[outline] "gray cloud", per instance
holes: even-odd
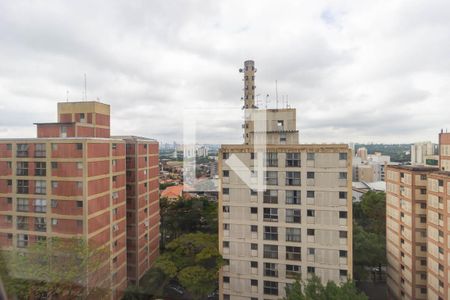
[[[269,107],[275,106],[275,80],[278,80],[279,103],[288,96],[290,105],[297,108],[299,128],[302,142],[346,142],[350,141],[409,142],[420,140],[436,140],[438,129],[448,127],[450,62],[448,55],[450,48],[450,2],[442,0],[426,2],[399,0],[382,3],[367,1],[344,1],[338,4],[325,1],[285,1],[277,6],[271,1],[158,1],[41,1],[1,1],[0,10],[0,137],[33,136],[35,131],[32,122],[55,121],[56,102],[66,100],[80,100],[83,95],[83,76],[87,73],[89,99],[99,99],[112,105],[114,134],[139,134],[170,142],[182,138],[184,109],[214,109],[219,112],[193,116],[199,122],[197,137],[204,143],[241,143],[241,112],[242,81],[238,69],[246,59],[255,59],[258,70],[256,84],[262,107],[265,94],[269,94]]]

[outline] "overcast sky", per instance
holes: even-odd
[[[56,103],[68,99],[72,101],[83,100],[85,72],[87,76],[87,98],[110,103],[112,110],[112,130],[114,134],[133,134],[152,137],[164,142],[182,141],[183,117],[197,109],[197,140],[203,143],[242,143],[242,75],[238,71],[244,60],[253,59],[257,67],[256,88],[261,100],[269,93],[269,107],[275,107],[275,79],[278,83],[279,106],[287,97],[291,106],[297,108],[297,121],[301,142],[309,143],[336,142],[374,142],[395,143],[428,140],[437,141],[437,132],[450,126],[450,1],[309,1],[207,1],[180,1],[172,0],[150,1],[0,1],[0,137],[33,137],[35,133],[33,122],[56,121]]]

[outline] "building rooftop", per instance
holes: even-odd
[[[128,135],[124,135],[126,136],[112,136],[112,138],[121,139],[132,140],[139,141],[137,140],[151,141],[156,141],[157,140],[149,138],[140,136]]]
[[[404,170],[411,171],[424,172],[428,172],[439,171],[439,168],[435,167],[431,167],[422,165],[388,165],[389,168]]]

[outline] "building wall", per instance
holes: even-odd
[[[450,133],[445,133],[441,132],[439,135],[439,168],[442,170],[446,171],[450,171]]]
[[[352,275],[352,211],[351,188],[351,151],[346,146],[308,145],[268,146],[267,151],[277,153],[277,167],[267,167],[268,170],[277,172],[278,183],[267,186],[267,189],[277,191],[277,203],[268,203],[268,198],[264,199],[264,191],[253,192],[227,163],[230,155],[235,155],[249,168],[254,166],[256,158],[251,160],[252,148],[248,146],[226,145],[221,148],[219,163],[220,188],[219,197],[219,249],[227,264],[222,269],[219,283],[220,291],[220,299],[262,299],[278,299],[283,298],[285,285],[294,281],[293,273],[288,268],[299,268],[299,274],[305,279],[313,273],[321,277],[323,282],[330,280],[337,282],[344,282]],[[286,152],[300,153],[301,167],[286,167]],[[286,184],[286,172],[300,172],[301,185],[291,186]],[[298,190],[300,199],[298,204],[286,204],[286,194]],[[277,228],[277,240],[269,240],[265,233],[266,227]],[[269,258],[264,245],[272,245],[277,247],[277,258]],[[276,294],[269,295],[269,290],[264,288],[269,282],[278,286]],[[300,248],[299,256],[288,254],[290,247]],[[276,264],[274,272],[265,271],[266,263]],[[270,208],[278,210],[270,218],[266,212]],[[298,219],[291,218],[292,209],[298,211]],[[307,159],[307,152],[314,153],[314,159]],[[287,234],[290,230],[299,232],[299,236]],[[341,152],[346,159],[340,159]]]

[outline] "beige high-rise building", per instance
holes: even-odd
[[[442,170],[446,171],[450,171],[450,133],[444,133],[442,130],[439,136],[439,168]]]
[[[387,202],[386,215],[387,258],[388,262],[387,273],[387,279],[389,299],[432,299],[440,300],[449,299],[450,295],[449,282],[450,258],[450,230],[449,225],[450,171],[440,171],[438,167],[417,166],[388,166],[387,171]],[[446,134],[441,133],[439,137],[440,141],[441,168],[445,168],[445,162],[448,153],[446,147],[450,140]]]
[[[285,296],[285,286],[298,278],[306,279],[314,273],[324,281],[344,282],[352,275],[352,248],[351,151],[347,145],[299,145],[295,121],[297,112],[291,108],[261,110],[254,105],[254,61],[246,61],[244,66],[245,102],[244,145],[222,145],[219,158],[220,191],[219,196],[219,249],[225,261],[220,278],[220,299],[244,300],[263,299],[279,299]]]

